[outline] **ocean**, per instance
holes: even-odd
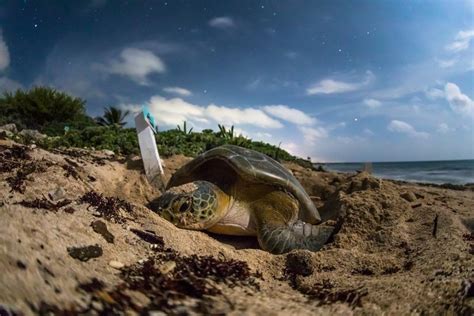
[[[404,162],[376,162],[372,163],[372,174],[377,177],[381,178],[407,181],[414,182],[420,182],[440,184],[448,183],[455,184],[461,184],[474,183],[474,160],[452,160],[450,161],[426,161]],[[322,166],[331,171],[348,172],[353,172],[364,169],[364,163],[326,163]],[[316,166],[321,165],[316,163]]]

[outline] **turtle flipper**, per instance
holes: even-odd
[[[312,251],[316,251],[322,248],[334,231],[334,227],[325,225],[313,225],[302,221],[298,219],[298,215],[299,205],[297,200],[293,197],[284,192],[276,191],[265,196],[252,204],[257,223],[257,234],[260,246],[267,251],[278,254],[288,252],[294,249],[307,249]]]
[[[274,227],[267,225],[265,225],[258,230],[258,237],[260,245],[263,249],[276,254],[285,253],[295,249],[307,249],[313,251],[320,250],[328,240],[334,231],[334,226],[318,225],[313,225],[299,220],[291,225]]]

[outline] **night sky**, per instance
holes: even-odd
[[[144,103],[151,108],[162,130],[174,127],[185,120],[196,129],[217,128],[217,124],[233,125],[243,135],[275,144],[303,157],[310,156],[316,161],[380,161],[458,159],[474,158],[474,0],[419,1],[269,1],[114,1],[110,0],[78,1],[18,1],[0,1],[0,91],[43,85],[49,85],[87,100],[87,111],[92,116],[102,115],[104,106],[116,106],[136,112]]]

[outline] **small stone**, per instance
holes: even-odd
[[[26,268],[26,264],[19,260],[17,260],[16,264],[18,268],[21,268],[19,269],[25,270]]]
[[[114,243],[114,237],[108,230],[107,226],[104,222],[100,220],[96,220],[91,223],[91,225],[94,231],[95,232],[99,234],[109,243]]]
[[[13,133],[17,133],[17,128],[15,124],[11,123],[12,124],[8,124],[1,126],[0,125],[0,130],[3,130],[8,131]]]
[[[175,269],[176,265],[176,262],[172,261],[168,261],[159,266],[159,271],[164,275],[165,275],[171,272]]]
[[[65,198],[65,194],[66,194],[63,188],[61,187],[57,187],[57,188],[49,192],[48,193],[49,198],[53,201],[57,201],[62,199]]]
[[[111,260],[109,263],[110,266],[115,269],[121,269],[125,266],[122,262],[114,260]]]
[[[304,276],[308,276],[312,274],[314,270],[312,263],[312,258],[311,254],[307,251],[302,250],[298,250],[289,253],[286,258],[286,271],[292,274],[300,275]]]
[[[76,210],[75,208],[71,207],[66,207],[64,210],[64,212],[71,214],[73,214]]]
[[[18,134],[26,138],[37,141],[37,140],[41,140],[47,137],[47,135],[43,134],[36,130],[26,129],[24,129]]]
[[[0,139],[4,139],[11,138],[9,139],[13,138],[14,134],[11,132],[7,130],[4,130],[0,129]]]
[[[105,149],[101,151],[103,152],[102,153],[106,155],[107,156],[111,157],[115,155],[115,154],[114,152],[110,150]]]
[[[70,256],[81,261],[86,262],[92,258],[96,258],[102,256],[103,252],[101,247],[100,246],[96,244],[96,245],[85,246],[81,247],[68,247],[67,250]]]
[[[413,192],[409,191],[406,192],[401,194],[400,196],[404,199],[410,202],[413,202],[417,200],[417,198]]]

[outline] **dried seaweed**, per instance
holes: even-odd
[[[46,171],[45,166],[41,165],[36,162],[32,162],[30,163],[26,163],[22,164],[16,172],[15,176],[8,177],[6,180],[9,184],[11,188],[11,192],[16,191],[24,194],[25,188],[25,181],[29,175],[35,172],[42,172]]]
[[[163,250],[164,246],[164,242],[162,237],[150,232],[140,230],[132,228],[129,230],[131,231],[135,234],[141,239],[149,243],[154,245],[158,245],[161,250]]]
[[[470,247],[469,249],[469,253],[472,255],[474,255],[474,233],[471,232],[471,233],[463,235],[463,240],[469,243]]]
[[[28,153],[28,148],[24,146],[16,146],[16,145],[12,147],[0,146],[0,172],[10,172],[22,166],[24,160],[31,160],[31,157]]]
[[[72,176],[73,178],[77,180],[80,179],[80,175],[79,174],[73,166],[69,165],[62,165],[62,168],[66,171],[64,175],[64,176],[68,178],[68,177]]]
[[[258,290],[258,284],[254,281],[258,274],[252,274],[246,262],[235,260],[218,259],[210,256],[181,256],[174,250],[168,249],[164,252],[158,253],[144,261],[123,269],[120,276],[124,282],[108,292],[104,290],[103,283],[97,280],[93,280],[87,284],[78,286],[82,290],[92,294],[92,298],[87,310],[89,312],[93,311],[105,314],[120,314],[127,310],[133,310],[141,314],[145,314],[152,310],[161,310],[172,314],[182,305],[180,301],[191,298],[201,300],[208,296],[222,295],[222,292],[213,284],[223,283],[230,287],[240,285],[252,286]],[[146,306],[139,306],[126,292],[131,290],[140,292],[147,296],[150,301]],[[162,266],[172,262],[171,269],[164,270]],[[98,305],[101,309],[97,310]],[[200,307],[199,303],[196,308]]]
[[[72,201],[68,199],[61,200],[56,203],[50,201],[45,198],[39,199],[37,198],[33,200],[23,200],[17,203],[25,207],[32,208],[40,209],[44,209],[57,212],[60,208],[70,204]]]
[[[120,214],[120,209],[128,213],[133,213],[133,206],[129,203],[125,201],[118,198],[112,197],[105,197],[101,194],[94,191],[90,191],[82,196],[79,200],[82,203],[87,203],[91,206],[96,208],[96,210],[100,215],[106,219],[114,221],[118,223],[122,223],[126,221]]]
[[[338,302],[342,302],[346,303],[351,306],[361,306],[361,299],[368,294],[368,290],[363,287],[355,288],[353,289],[341,288],[336,287],[330,280],[325,279],[320,283],[315,284],[310,288],[299,289],[301,293],[308,295],[311,299],[315,299],[319,301],[319,305],[323,305],[330,304]]]

